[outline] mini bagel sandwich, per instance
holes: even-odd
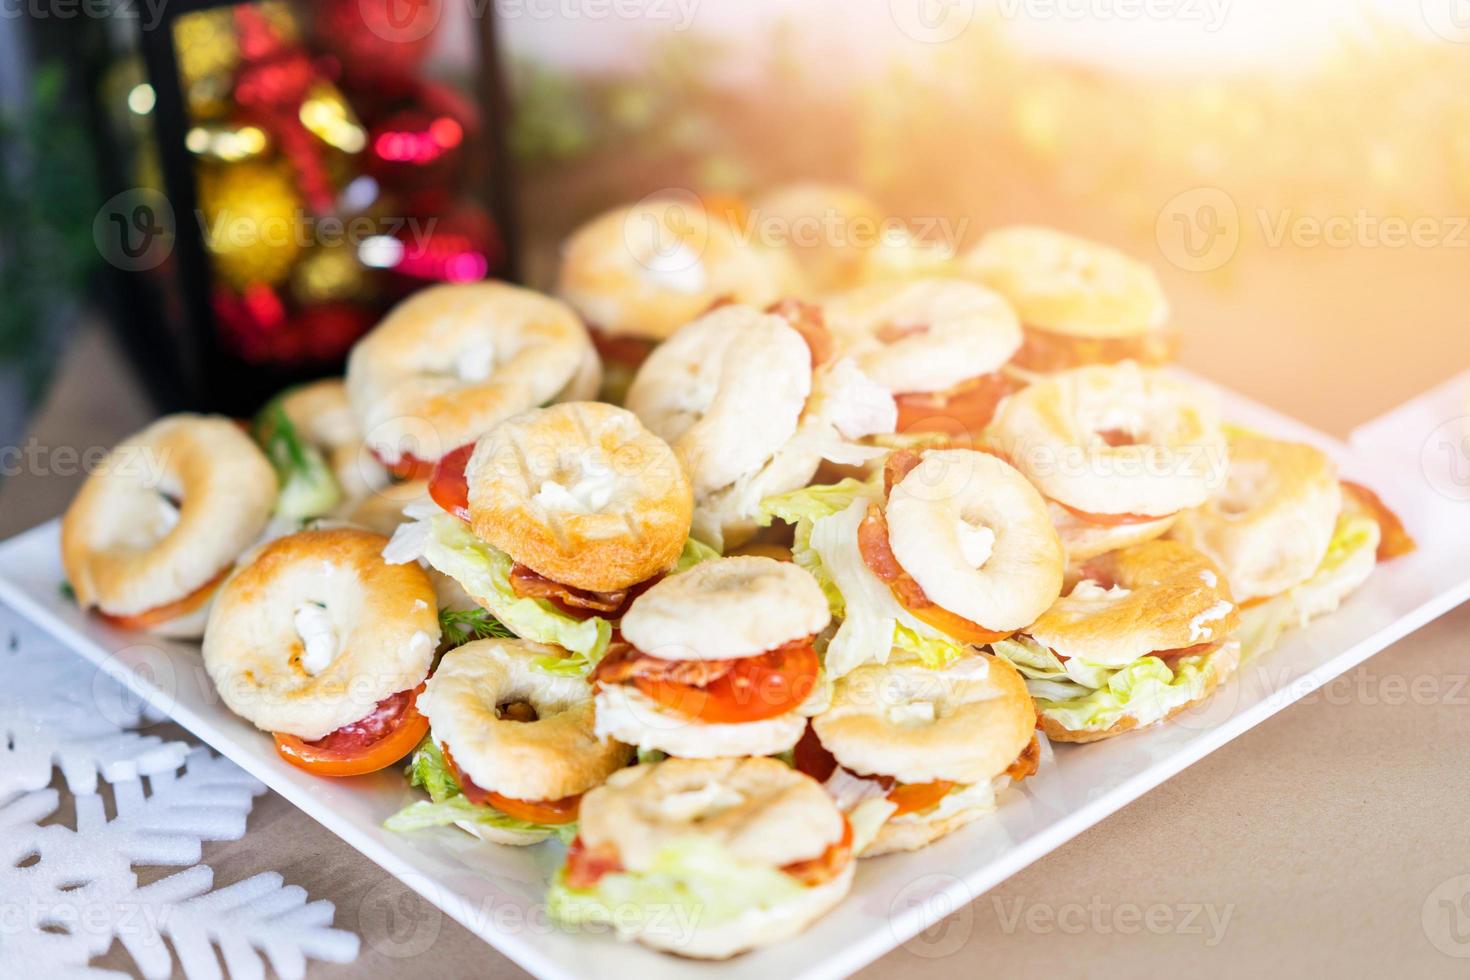
[[[413,751],[429,728],[416,704],[441,635],[434,590],[424,571],[415,565],[389,565],[380,557],[388,539],[362,529],[308,530],[273,540],[246,558],[222,588],[210,616],[202,647],[204,665],[228,709],[274,737],[278,753],[293,765],[322,776],[355,776],[389,767]]]
[[[993,644],[994,651],[1010,660],[1028,679],[1027,686],[1037,703],[1040,729],[1054,740],[1086,743],[1156,724],[1207,698],[1238,666],[1241,646],[1231,638],[1239,622],[1236,605],[1218,568],[1204,555],[1178,542],[1155,540],[1105,555],[1085,563],[1081,580],[1018,638]]]
[[[397,529],[386,557],[395,562],[420,560],[458,582],[471,597],[518,637],[563,648],[585,667],[605,652],[612,627],[635,595],[662,576],[714,555],[712,550],[688,539],[693,504],[690,484],[669,446],[645,429],[633,413],[603,403],[571,402],[519,414],[441,462],[428,486],[433,503],[408,508],[413,521]]]
[[[1014,311],[998,293],[962,279],[928,278],[877,283],[826,298],[821,308],[839,350],[853,357],[859,369],[893,395],[897,406],[896,438],[906,440],[936,435],[964,443],[981,432],[990,421],[1000,400],[1024,384],[1001,370],[1021,346],[1022,332]]]
[[[634,600],[621,622],[623,645],[614,648],[593,670],[591,678],[597,689],[597,732],[647,750],[658,750],[673,756],[697,758],[776,754],[793,748],[805,727],[804,703],[818,690],[820,661],[812,643],[831,619],[822,590],[807,572],[792,564],[755,556],[713,559],[656,584]]]
[[[1169,308],[1156,275],[1149,266],[1105,245],[1047,228],[1015,225],[990,232],[957,263],[960,272],[998,291],[1017,309],[1026,337],[1014,360],[1014,367],[1029,372],[1045,373],[1091,365],[1132,361],[1153,367],[1172,360],[1175,338],[1165,329]]]
[[[473,442],[503,420],[528,409],[560,401],[591,397],[598,387],[592,342],[573,310],[556,299],[499,281],[435,286],[416,293],[393,308],[382,322],[354,346],[348,358],[346,386],[353,413],[369,449],[393,475],[402,479],[428,478],[434,464],[449,452]]]
[[[327,379],[289,389],[270,401],[253,419],[252,434],[275,468],[281,488],[274,513],[285,524],[325,517],[341,508],[349,509],[388,486],[389,474],[366,449],[349,406],[343,381]]]
[[[721,307],[682,327],[644,362],[627,394],[626,405],[655,433],[670,443],[691,478],[695,498],[694,535],[720,550],[744,543],[755,533],[757,509],[761,498],[807,485],[824,459],[852,465],[882,453],[851,441],[880,432],[891,432],[897,415],[892,398],[845,357],[833,361],[831,340],[815,307],[787,301],[766,312],[735,304]]]
[[[875,200],[856,188],[813,181],[802,181],[775,188],[755,198],[749,208],[750,218],[757,227],[768,226],[782,231],[792,254],[800,266],[807,289],[817,295],[857,286],[862,280],[868,252],[880,239],[885,223],[884,211]]]
[[[996,793],[1036,772],[1040,756],[1035,710],[1021,675],[1008,662],[993,656],[975,655],[939,671],[909,662],[863,666],[835,681],[830,708],[815,717],[795,752],[795,767],[823,783],[853,824],[856,850],[861,857],[918,849],[994,810]]]
[[[551,918],[567,925],[613,925],[620,936],[684,957],[717,960],[792,937],[835,906],[849,892],[854,872],[850,826],[818,783],[781,762],[766,758],[705,760],[673,759],[621,770],[583,799],[580,831],[547,895]]]
[[[968,449],[893,452],[886,461],[882,485],[851,480],[768,498],[762,505],[764,515],[796,525],[793,558],[822,582],[835,615],[842,621],[824,656],[826,672],[836,678],[866,663],[885,663],[895,647],[937,668],[970,653],[969,647],[993,642],[1029,625],[1056,601],[1063,584],[1063,550],[1041,495],[1017,470],[998,457]]]
[[[1333,610],[1368,578],[1379,559],[1405,553],[1414,547],[1397,518],[1365,487],[1340,482],[1335,466],[1325,453],[1309,445],[1278,440],[1234,429],[1229,436],[1230,464],[1225,486],[1201,506],[1182,512],[1170,536],[1201,551],[1218,565],[1242,606],[1241,638],[1247,658],[1272,648],[1286,630]]]
[[[419,701],[431,729],[409,765],[411,782],[427,791],[432,799],[412,804],[387,822],[388,829],[403,831],[453,824],[489,842],[518,845],[535,844],[554,834],[567,836],[574,828],[582,795],[633,760],[630,747],[594,735],[593,692],[584,679],[545,670],[559,658],[556,649],[519,640],[485,639],[461,646],[444,655]]]
[[[647,355],[680,327],[722,301],[763,306],[796,290],[801,273],[787,252],[767,247],[754,238],[742,239],[727,216],[695,199],[658,198],[607,211],[577,229],[564,245],[556,292],[581,315],[592,335],[608,373],[606,393],[619,395]]]
[[[265,531],[277,500],[278,482],[270,462],[237,424],[223,417],[182,414],[163,418],[116,446],[87,480],[63,517],[61,531],[62,564],[80,607],[96,611],[115,627],[181,638],[201,637],[211,600],[234,563]]]
[[[1084,523],[1099,528],[1131,528],[1114,534],[1099,532],[1088,551],[1109,544],[1118,546],[1143,533],[1163,534],[1180,511],[1203,504],[1225,480],[1229,456],[1215,399],[1208,393],[1159,371],[1140,368],[1131,362],[1115,366],[1083,368],[1051,375],[1005,399],[985,435],[990,446],[1024,473],[1047,498]],[[1070,536],[1074,542],[1084,537],[1074,532]]]

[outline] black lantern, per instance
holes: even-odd
[[[112,64],[100,87],[115,138],[102,155],[110,198],[98,216],[97,237],[116,274],[116,320],[160,405],[246,414],[287,383],[340,370],[347,349],[398,299],[427,283],[514,277],[504,95],[490,5],[391,0],[319,0],[309,3],[172,0],[134,19],[135,51]],[[440,56],[446,34],[459,50]]]

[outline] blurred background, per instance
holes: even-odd
[[[56,511],[61,500],[25,489],[27,444],[107,445],[158,411],[190,406],[245,414],[286,382],[338,371],[347,348],[398,298],[428,283],[505,276],[548,288],[564,234],[605,207],[676,188],[738,202],[790,180],[821,179],[859,186],[936,248],[961,250],[997,223],[1046,223],[1106,241],[1154,264],[1170,298],[1184,364],[1338,435],[1470,365],[1470,4],[1462,0],[640,0],[328,0],[221,4],[198,0],[25,0],[0,10],[0,441],[0,521],[11,531]]]

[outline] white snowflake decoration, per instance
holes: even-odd
[[[357,958],[359,937],[330,926],[336,909],[329,901],[309,902],[305,891],[268,872],[213,891],[213,870],[199,863],[203,842],[243,838],[253,801],[266,787],[231,763],[207,751],[127,730],[156,718],[106,675],[32,632],[11,641],[0,655],[0,669],[18,681],[0,693],[0,887],[6,919],[0,931],[0,976],[53,979],[127,976],[89,966],[90,961],[119,942],[145,979],[170,977],[175,961],[189,980],[221,977],[220,962],[234,980],[265,977],[265,962],[283,979],[303,977],[308,959],[344,963]],[[59,808],[61,794],[49,787],[53,766],[61,769],[75,798],[75,829],[48,820]],[[135,866],[193,866],[142,886]],[[98,776],[110,784],[115,810],[111,819],[97,790]],[[13,618],[0,607],[0,635]]]

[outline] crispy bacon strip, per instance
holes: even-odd
[[[1033,733],[1031,740],[1014,762],[1006,769],[1005,774],[1018,783],[1039,771],[1040,747],[1039,741]]]
[[[1341,481],[1343,491],[1370,515],[1380,525],[1381,537],[1376,557],[1381,562],[1412,553],[1417,547],[1415,540],[1408,532],[1401,520],[1382,500],[1376,492],[1361,484],[1350,481]]]
[[[512,590],[517,596],[551,600],[566,611],[573,614],[580,611],[614,618],[624,610],[635,594],[633,590],[599,593],[579,589],[556,582],[517,562],[512,567],[509,577]]]
[[[607,684],[626,683],[637,679],[670,681],[690,686],[705,687],[729,673],[738,663],[737,659],[700,661],[690,660],[671,660],[650,656],[625,643],[611,645],[609,651],[599,662],[592,672],[590,680]]]
[[[915,579],[904,570],[892,552],[886,518],[878,504],[872,503],[858,530],[858,544],[864,562],[873,573],[887,584],[897,600],[913,615],[939,630],[965,643],[976,644],[992,643],[1010,636],[1015,631],[997,632],[974,623],[934,603]]]
[[[1113,364],[1125,360],[1134,360],[1145,366],[1158,366],[1173,360],[1177,345],[1176,334],[1155,331],[1138,337],[1114,338],[1075,338],[1027,326],[1023,332],[1023,344],[1016,354],[1013,363],[1024,370],[1039,372],[1052,372],[1096,364]]]
[[[814,368],[829,361],[835,353],[835,342],[827,327],[820,306],[789,298],[775,302],[768,307],[765,312],[783,317],[805,340],[811,353],[812,364]]]
[[[887,457],[884,464],[884,490],[885,498],[890,495],[895,487],[915,468],[922,462],[922,456],[916,451],[905,449],[892,451]]]
[[[975,439],[989,423],[1003,399],[1027,386],[1024,381],[1003,372],[997,371],[966,380],[945,391],[901,393],[894,395],[898,411],[896,427],[899,432],[919,431]]]

